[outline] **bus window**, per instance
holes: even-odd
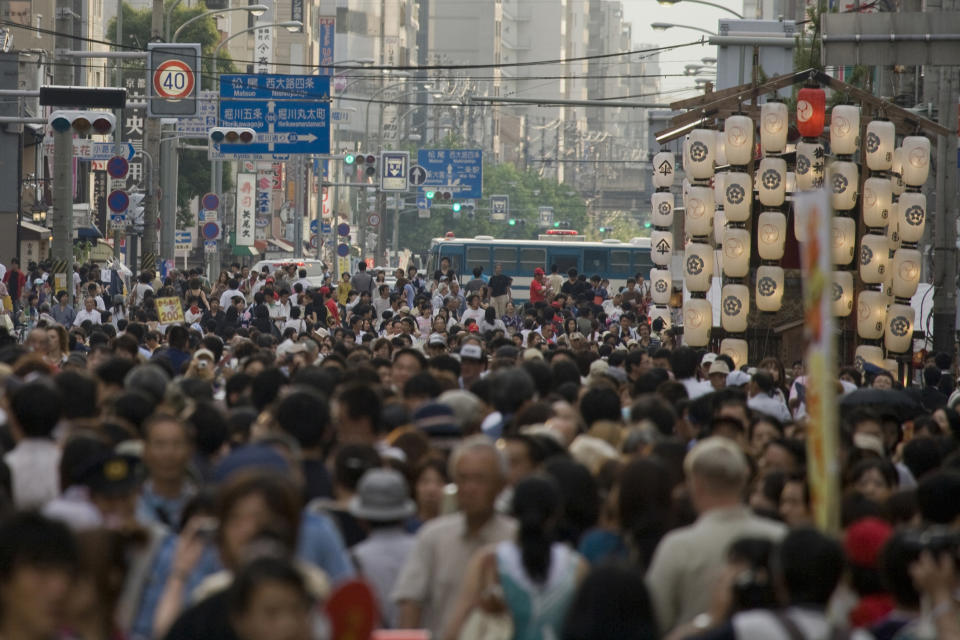
[[[445,245],[441,247],[440,256],[440,260],[447,257],[450,261],[450,267],[458,276],[462,275],[463,247],[462,245]],[[439,270],[439,261],[437,267]]]
[[[571,267],[579,270],[579,252],[575,254],[569,253],[560,254],[551,252],[550,266],[556,265],[560,274],[565,276]]]
[[[614,275],[630,275],[630,252],[625,250],[612,250],[610,253],[610,273]]]
[[[537,268],[546,268],[546,250],[543,248],[520,248],[520,253],[519,272],[532,275],[533,271]]]
[[[490,265],[490,248],[487,246],[467,246],[466,251],[466,269],[470,275],[475,267],[482,267],[484,271],[488,275],[492,273],[492,269]]]
[[[503,265],[503,269],[505,273],[510,274],[516,272],[517,252],[516,247],[493,247],[493,256],[494,266],[499,263]]]
[[[633,273],[644,273],[646,275],[653,266],[649,249],[633,250]]]
[[[583,273],[589,278],[592,274],[601,274],[607,271],[607,249],[584,249]]]

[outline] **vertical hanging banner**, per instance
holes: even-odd
[[[236,217],[235,222],[235,246],[250,246],[254,245],[255,235],[256,197],[257,189],[256,182],[258,176],[254,173],[237,173]]]
[[[334,51],[335,29],[335,17],[329,16],[320,16],[317,21],[319,34],[317,40],[319,44],[319,64],[318,75],[332,76],[334,72]]]
[[[805,221],[807,242],[801,245],[801,279],[803,283],[804,321],[807,342],[805,388],[805,400],[808,417],[807,438],[808,476],[814,518],[818,527],[827,532],[840,532],[839,446],[838,435],[836,385],[837,377],[832,306],[833,270],[832,258],[833,236],[832,214],[828,193],[823,189],[812,192],[800,192],[795,195],[795,206],[798,218]]]

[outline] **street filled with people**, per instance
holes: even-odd
[[[684,346],[681,330],[649,319],[650,288],[641,272],[617,288],[596,275],[542,265],[521,297],[501,268],[454,271],[446,259],[430,274],[411,266],[386,273],[360,262],[355,270],[313,276],[295,259],[253,268],[234,263],[210,282],[200,268],[127,276],[91,263],[76,265],[71,279],[51,272],[51,264],[2,264],[0,331],[0,448],[0,639],[300,640],[377,637],[378,630],[418,630],[434,640],[931,639],[960,639],[960,418],[954,353],[931,353],[908,385],[878,367],[842,362],[835,380],[840,449],[829,467],[838,480],[839,529],[823,528],[808,475],[808,380],[802,361],[784,363],[772,353],[756,353],[740,368],[729,356]]]

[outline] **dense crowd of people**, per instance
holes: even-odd
[[[366,268],[313,280],[295,263],[257,271],[235,264],[210,283],[198,269],[157,276],[147,271],[131,282],[96,265],[78,265],[67,290],[55,290],[48,263],[2,268],[0,449],[0,637],[29,640],[125,638],[299,640],[332,637],[330,598],[360,579],[374,596],[378,629],[427,629],[434,639],[868,639],[960,639],[957,562],[960,555],[960,431],[953,354],[930,354],[917,384],[903,389],[891,373],[868,365],[838,370],[840,451],[831,464],[841,484],[841,532],[817,530],[806,463],[806,378],[801,361],[787,367],[769,353],[738,369],[728,356],[684,346],[679,330],[648,320],[649,289],[640,273],[618,291],[600,277],[538,267],[524,302],[514,300],[511,280],[502,271],[455,273],[447,260],[431,275],[400,268],[389,279]],[[157,299],[180,298],[185,322],[160,323]]]

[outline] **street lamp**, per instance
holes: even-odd
[[[262,25],[256,25],[240,31],[227,37],[218,44],[214,51],[214,65],[218,62],[222,48],[231,40],[241,35],[261,29],[270,29],[283,28],[292,33],[299,31],[304,27],[302,21],[285,21],[281,22]]]
[[[681,28],[695,30],[711,35],[717,35],[715,32],[702,28],[690,25],[677,24],[673,23],[655,22],[650,24],[651,28],[655,30],[664,31],[673,28]]]
[[[658,0],[659,5],[670,6],[675,5],[681,2],[689,2],[713,7],[730,13],[740,19],[744,19],[744,16],[729,8],[723,5],[703,0]]]
[[[167,22],[167,31],[168,35],[167,40],[171,42],[176,42],[182,31],[190,24],[208,16],[234,11],[245,11],[256,17],[263,15],[269,8],[265,5],[259,4],[245,6],[206,11],[183,22],[175,31],[171,39],[169,35],[170,24],[169,15]],[[173,5],[175,8],[179,1]]]

